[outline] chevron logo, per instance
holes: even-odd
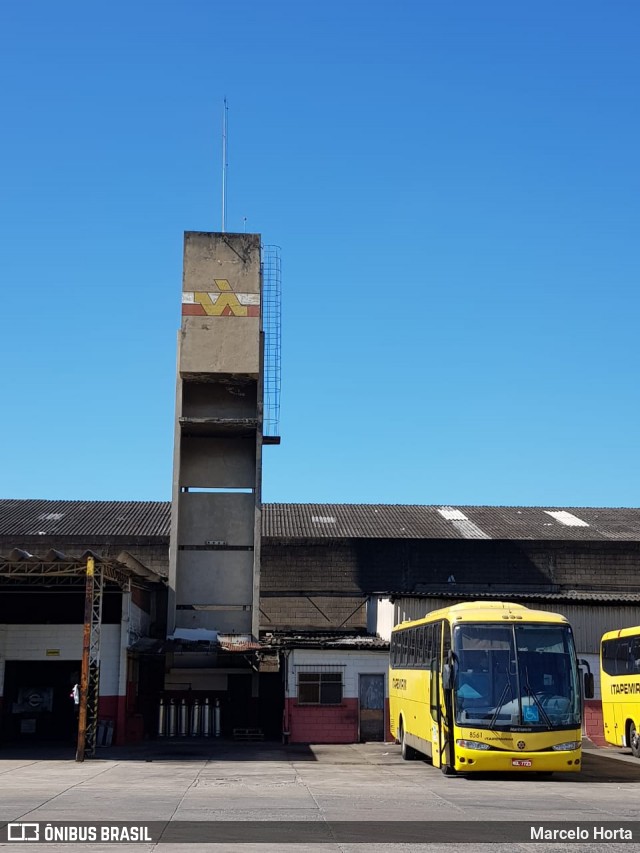
[[[214,285],[216,289],[211,291],[204,291],[182,292],[182,316],[211,316],[258,317],[260,310],[260,295],[253,293],[234,293],[228,280],[220,279],[214,279]]]

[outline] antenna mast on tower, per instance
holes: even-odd
[[[226,228],[226,215],[227,175],[228,164],[227,159],[227,142],[228,120],[228,111],[227,98],[225,97],[223,103],[222,147],[222,205],[221,228],[223,234]]]

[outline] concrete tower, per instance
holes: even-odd
[[[178,338],[176,409],[170,569],[169,634],[175,629],[208,628],[222,633],[258,636],[262,450],[263,438],[263,338],[261,328],[261,261],[260,234],[186,232],[184,246],[182,322]]]

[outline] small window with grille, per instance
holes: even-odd
[[[308,705],[341,705],[343,691],[342,672],[299,672],[298,677],[298,703]]]

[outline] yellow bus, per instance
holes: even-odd
[[[619,746],[629,747],[635,757],[640,758],[640,626],[607,632],[602,636],[600,655],[601,685],[604,732],[605,739],[610,743]]]
[[[505,602],[463,602],[431,613],[421,620],[400,623],[391,633],[389,693],[390,726],[406,760],[425,755],[447,775],[487,771],[507,771],[545,773],[581,770],[582,691],[571,626],[564,616]],[[585,696],[593,696],[593,674],[585,673]]]

